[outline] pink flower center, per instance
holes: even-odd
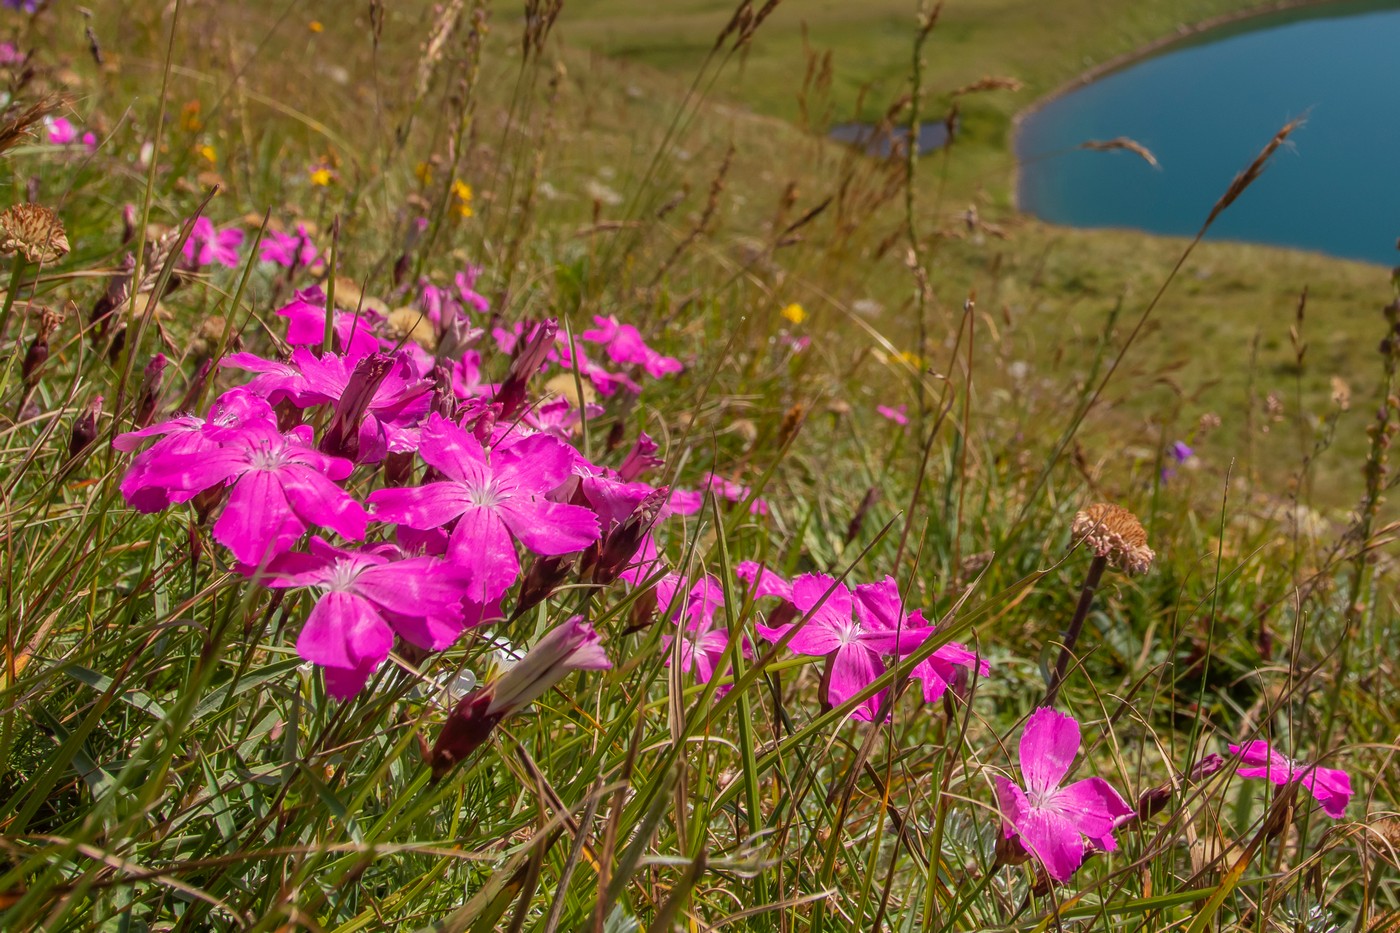
[[[493,481],[489,481],[485,484],[480,486],[472,486],[468,488],[467,499],[474,506],[485,508],[493,508],[512,497],[509,493],[503,490]]]
[[[326,580],[322,585],[327,591],[338,592],[347,592],[352,590],[355,581],[362,567],[354,561],[343,559],[338,559],[331,568]]]
[[[279,469],[290,461],[286,447],[281,445],[256,448],[250,453],[249,462],[252,469],[275,471]]]

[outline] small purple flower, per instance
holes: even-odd
[[[1104,779],[1093,776],[1062,787],[1081,742],[1079,723],[1072,717],[1049,708],[1039,708],[1031,715],[1021,738],[1019,750],[1020,768],[1025,784],[1025,789],[1000,775],[993,777],[1006,839],[1016,836],[1027,851],[1042,863],[1052,879],[1067,883],[1084,860],[1086,838],[1101,850],[1112,851],[1117,847],[1112,833],[1117,823],[1136,813]]]
[[[1334,818],[1341,818],[1353,793],[1349,776],[1345,771],[1314,765],[1304,765],[1272,749],[1266,741],[1256,740],[1245,746],[1229,745],[1229,751],[1240,758],[1241,763],[1250,767],[1239,767],[1236,773],[1243,778],[1265,778],[1280,787],[1297,780],[1321,805],[1324,812]]]
[[[678,648],[681,672],[694,673],[698,683],[708,683],[716,674],[730,642],[728,630],[715,622],[715,614],[724,603],[722,587],[714,577],[706,576],[695,583],[687,593],[679,594],[686,581],[674,574],[669,574],[656,584],[657,606],[671,609],[670,619],[677,625],[678,633],[674,638],[680,641]],[[663,648],[669,654],[674,637],[666,634],[663,638]],[[745,638],[740,646],[746,657],[752,657],[752,649]],[[723,696],[733,685],[725,685],[717,689],[717,695]],[[669,655],[665,664],[670,664]]]
[[[644,341],[636,327],[618,322],[615,316],[594,316],[596,329],[584,331],[580,336],[581,340],[602,344],[609,357],[617,364],[640,366],[651,378],[661,378],[681,371],[683,367],[679,360],[663,355],[649,347]]]
[[[1184,463],[1192,457],[1194,453],[1191,447],[1181,441],[1174,441],[1169,448],[1169,455],[1178,463]]]
[[[78,137],[76,127],[67,119],[63,117],[51,117],[45,119],[48,141],[51,145],[66,146],[75,142]]]
[[[877,405],[876,410],[878,414],[900,426],[906,426],[909,422],[907,414],[907,405],[902,404],[898,406],[893,407],[882,405]]]

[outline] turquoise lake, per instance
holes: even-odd
[[[1392,265],[1400,261],[1395,245],[1400,234],[1400,2],[1342,2],[1250,19],[1195,36],[1050,101],[1023,118],[1014,143],[1020,167],[1018,196],[1021,209],[1050,222],[1077,227],[1125,227],[1172,235],[1193,235],[1229,184],[1289,118],[1306,115],[1307,123],[1292,134],[1292,146],[1278,150],[1260,178],[1216,222],[1208,237],[1281,245]],[[1079,150],[1082,142],[1124,136],[1137,141],[1156,154],[1159,170],[1132,153]]]

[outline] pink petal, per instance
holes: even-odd
[[[999,775],[994,775],[993,781],[999,809],[1003,820],[1003,834],[1007,839],[1016,834],[1015,826],[1022,822],[1029,810],[1029,804],[1021,788],[1008,779]]]
[[[792,601],[799,611],[805,614],[821,601],[821,608],[818,612],[844,621],[852,618],[852,596],[846,586],[825,575],[811,574],[803,574],[792,581],[793,594]]]
[[[524,438],[493,454],[493,465],[499,482],[515,484],[526,490],[542,495],[558,487],[570,476],[577,454],[567,444],[550,435],[538,434]]]
[[[368,602],[352,594],[332,591],[324,595],[316,604],[298,636],[297,651],[304,659],[325,667],[355,669],[369,665],[372,669],[388,657],[393,644],[393,631]]]
[[[884,672],[884,667],[877,656],[857,644],[849,644],[836,651],[830,679],[827,701],[831,706],[838,706],[869,685]],[[870,697],[854,710],[852,718],[870,722],[878,711],[882,699],[887,690]]]
[[[1301,782],[1320,803],[1325,813],[1334,818],[1341,818],[1353,794],[1351,783],[1348,774],[1342,770],[1315,766],[1303,778]]]
[[[462,485],[456,482],[439,482],[417,487],[379,489],[371,492],[366,501],[375,520],[394,523],[420,530],[433,529],[449,522],[471,506]]]
[[[223,512],[213,527],[213,537],[229,548],[240,562],[254,566],[287,550],[306,531],[306,526],[298,519],[286,500],[282,488],[273,474],[263,471],[252,471],[234,486]]]
[[[1256,739],[1243,748],[1236,745],[1230,745],[1229,750],[1240,757],[1242,762],[1257,767],[1241,767],[1236,771],[1239,776],[1245,778],[1267,778],[1277,785],[1284,785],[1293,780],[1298,767],[1291,759],[1272,749],[1267,742]]]
[[[449,557],[467,571],[468,584],[465,592],[466,598],[478,603],[488,603],[500,597],[518,578],[520,569],[512,538],[504,522],[490,508],[470,507],[462,515],[450,538]]]
[[[1065,714],[1043,706],[1032,714],[1025,728],[1019,746],[1020,766],[1026,782],[1026,789],[1031,796],[1039,797],[1058,787],[1067,773],[1080,746],[1080,730],[1077,721]]]
[[[1058,881],[1067,882],[1082,863],[1084,856],[1084,845],[1079,833],[1062,815],[1046,809],[1030,807],[1015,827],[1024,847],[1041,861],[1049,875]]]
[[[276,471],[275,475],[282,486],[285,496],[299,517],[308,522],[331,529],[348,539],[359,540],[364,539],[368,517],[361,504],[343,490],[312,469],[289,463]]]
[[[485,452],[477,439],[458,425],[434,413],[422,431],[419,452],[424,460],[450,478],[476,485],[485,485],[490,480],[491,468],[487,465]]]
[[[1116,847],[1111,833],[1117,823],[1135,812],[1104,779],[1092,776],[1058,790],[1045,806],[1058,812],[1079,832],[1093,840],[1106,850],[1111,851]]]
[[[580,551],[600,538],[600,528],[597,516],[591,511],[583,507],[552,502],[543,499],[531,500],[516,497],[502,503],[497,507],[500,518],[526,547],[534,553],[545,555],[558,555]]]

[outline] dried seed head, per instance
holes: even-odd
[[[68,253],[71,248],[60,220],[51,209],[41,205],[28,203],[13,205],[0,214],[0,254],[10,254],[21,253],[29,262],[51,262]]]
[[[1077,513],[1072,528],[1074,539],[1083,541],[1097,556],[1107,558],[1111,565],[1128,574],[1141,574],[1150,569],[1155,554],[1147,544],[1146,533],[1137,517],[1127,510],[1112,504],[1096,503]]]
[[[432,322],[428,320],[425,313],[415,308],[401,307],[390,312],[387,316],[387,330],[394,339],[409,339],[431,352],[437,349],[437,335],[433,328]]]

